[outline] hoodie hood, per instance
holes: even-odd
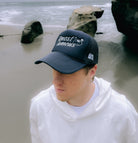
[[[54,86],[51,86],[51,90],[50,91],[51,97],[53,101],[54,103],[55,101],[55,105],[57,109],[58,111],[59,109],[60,114],[66,118],[68,120],[72,121],[83,118],[87,118],[87,117],[92,115],[98,112],[102,109],[103,109],[104,105],[105,107],[110,98],[111,92],[111,88],[110,83],[106,81],[101,78],[99,78],[95,77],[95,81],[98,87],[99,91],[99,95],[94,99],[82,113],[78,115],[69,105],[67,102],[63,102],[57,99],[55,91]]]

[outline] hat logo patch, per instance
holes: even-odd
[[[91,53],[89,53],[88,58],[89,59],[93,61],[94,59],[94,55]]]
[[[58,40],[57,41],[57,46],[63,46],[72,47],[81,46],[83,44],[84,40],[84,39],[76,37],[77,36],[68,37],[67,35],[66,37],[60,36]]]

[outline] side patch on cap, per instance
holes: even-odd
[[[93,61],[94,59],[94,55],[91,53],[89,53],[88,58],[89,59]]]

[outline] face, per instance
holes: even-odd
[[[95,75],[95,71],[96,71],[94,67],[93,70],[90,70],[87,75],[86,73],[86,69],[82,69],[74,73],[70,74],[63,74],[55,70],[53,70],[53,82],[56,92],[57,97],[59,100],[68,102],[70,104],[82,98],[79,98],[83,95],[85,95],[90,85],[92,77]]]

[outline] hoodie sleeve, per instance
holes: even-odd
[[[128,123],[127,121],[128,125],[127,139],[126,142],[129,143],[138,143],[138,114],[132,104],[128,101],[127,100],[128,107],[127,105],[128,109],[127,107]]]
[[[37,118],[37,104],[36,106],[35,101],[32,100],[30,108],[30,130],[32,143],[41,143],[41,141],[39,135],[38,129]]]

